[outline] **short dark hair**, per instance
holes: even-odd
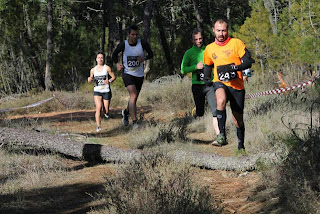
[[[199,29],[197,28],[193,30],[191,35],[192,37],[193,40],[193,36],[199,33],[203,34],[201,33],[203,32]]]
[[[128,34],[130,34],[132,30],[136,31],[140,30],[139,29],[137,25],[133,25],[129,26],[128,30]]]
[[[214,19],[213,24],[213,28],[215,24],[215,23],[219,22],[220,23],[226,23],[227,25],[227,30],[228,28],[229,23],[228,25],[228,19],[226,17],[219,15],[221,16],[218,16]]]

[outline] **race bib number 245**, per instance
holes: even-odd
[[[237,71],[233,71],[231,72],[219,72],[218,75],[219,80],[226,82],[227,82],[236,78],[237,78]]]

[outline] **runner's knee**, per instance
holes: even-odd
[[[217,103],[217,107],[221,110],[222,107],[224,109],[226,105],[226,99],[223,97],[217,97],[216,101]]]

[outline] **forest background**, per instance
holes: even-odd
[[[225,15],[230,21],[230,34],[243,40],[256,61],[253,67],[255,74],[261,76],[264,83],[271,81],[269,77],[281,71],[286,77],[287,82],[292,83],[305,79],[307,75],[312,75],[312,71],[319,72],[320,66],[320,40],[319,36],[320,22],[320,5],[318,0],[242,0],[238,1],[230,0],[225,1],[197,0],[100,0],[83,1],[69,0],[0,0],[0,96],[31,91],[53,90],[62,90],[75,91],[84,83],[89,73],[90,68],[95,65],[95,53],[100,50],[105,51],[107,58],[107,64],[111,65],[111,55],[116,45],[127,37],[127,29],[129,25],[135,24],[139,25],[141,37],[149,41],[155,54],[154,58],[147,66],[147,80],[153,80],[162,76],[180,74],[180,65],[184,52],[191,46],[190,33],[196,27],[204,30],[204,40],[207,45],[215,39],[212,33],[212,20],[219,15]]]

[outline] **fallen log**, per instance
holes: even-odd
[[[145,154],[147,154],[141,150],[133,149],[128,149],[126,150],[111,146],[84,142],[75,141],[70,139],[45,132],[40,132],[33,130],[21,129],[4,127],[0,127],[0,144],[30,146],[35,148],[58,152],[59,153],[73,157],[88,160],[102,160],[107,162],[122,163],[128,163],[137,160]],[[167,154],[169,158],[179,162],[187,162],[194,166],[201,167],[208,169],[231,170],[241,171],[254,170],[256,162],[262,156],[260,155],[237,157],[224,157],[220,155],[201,152],[190,152],[179,150],[175,151],[172,151]]]
[[[56,152],[73,157],[88,160],[101,160],[109,162],[115,162],[119,163],[132,161],[132,159],[140,157],[141,153],[139,150],[123,150],[115,147],[76,141],[68,139],[64,137],[51,134],[47,132],[40,132],[33,130],[22,129],[2,127],[0,129],[0,143],[7,144],[29,146],[40,149],[43,149]]]

